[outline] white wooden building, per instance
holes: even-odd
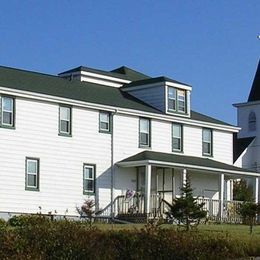
[[[260,61],[259,61],[251,88],[248,98],[247,102],[239,103],[233,105],[237,108],[237,115],[238,125],[241,129],[238,134],[234,136],[234,161],[235,165],[242,167],[246,169],[255,171],[260,172],[260,114]],[[249,183],[255,189],[254,183],[249,178]],[[258,193],[258,201],[260,197],[259,190],[254,192]]]
[[[233,134],[238,132],[239,128],[191,110],[190,105],[192,86],[164,77],[153,78],[126,67],[121,67],[112,71],[103,71],[84,67],[80,67],[61,73],[57,76],[49,75],[0,66],[0,101],[1,105],[0,136],[0,145],[2,152],[0,159],[0,214],[4,217],[22,213],[36,213],[77,216],[76,206],[81,206],[85,199],[92,198],[96,203],[96,210],[104,209],[101,215],[114,216],[124,213],[135,212],[149,214],[158,209],[158,201],[163,198],[169,202],[176,196],[180,195],[180,187],[185,183],[187,172],[190,174],[194,195],[205,201],[210,214],[223,218],[228,205],[232,200],[232,180],[242,177],[251,178],[257,190],[259,173],[250,169],[243,169],[233,165]],[[125,198],[127,190],[139,196],[139,205]]]

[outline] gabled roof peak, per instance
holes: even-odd
[[[113,73],[117,73],[125,75],[125,76],[130,79],[129,80],[133,81],[142,80],[150,78],[149,76],[135,70],[125,66],[122,66],[113,70],[110,71]]]
[[[252,85],[250,93],[248,98],[248,102],[253,101],[259,101],[260,99],[260,58],[258,64],[258,65],[255,75]]]

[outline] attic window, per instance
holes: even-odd
[[[186,92],[185,90],[177,89],[173,87],[168,87],[168,111],[171,112],[186,113],[187,109],[186,108]]]
[[[251,111],[253,112],[250,112],[248,120],[248,127],[249,131],[255,131],[256,129],[256,117],[255,112]]]

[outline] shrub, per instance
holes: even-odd
[[[149,225],[139,230],[114,230],[104,231],[96,229],[91,229],[84,223],[64,220],[60,221],[51,221],[41,216],[28,216],[24,217],[18,217],[19,221],[11,221],[12,225],[8,224],[0,232],[0,259],[127,259],[214,259],[236,259],[240,257],[259,254],[260,248],[253,240],[243,241],[231,237],[225,233],[186,232],[179,232],[173,229],[164,229],[154,226]]]
[[[179,226],[184,226],[187,232],[188,231],[189,231],[192,225],[197,226],[200,222],[201,219],[206,218],[207,213],[203,208],[203,207],[205,203],[198,203],[196,198],[193,197],[193,189],[192,189],[189,175],[187,175],[187,179],[185,184],[181,189],[181,195],[179,198],[175,198],[172,205],[168,205],[170,209],[168,213],[167,213],[169,217],[173,219],[173,220],[176,219]]]

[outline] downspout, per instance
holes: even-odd
[[[114,115],[117,114],[118,111],[116,109],[115,111],[111,113],[111,132],[111,219],[114,220],[114,204],[113,206],[114,198],[114,176],[115,172],[114,163]]]

